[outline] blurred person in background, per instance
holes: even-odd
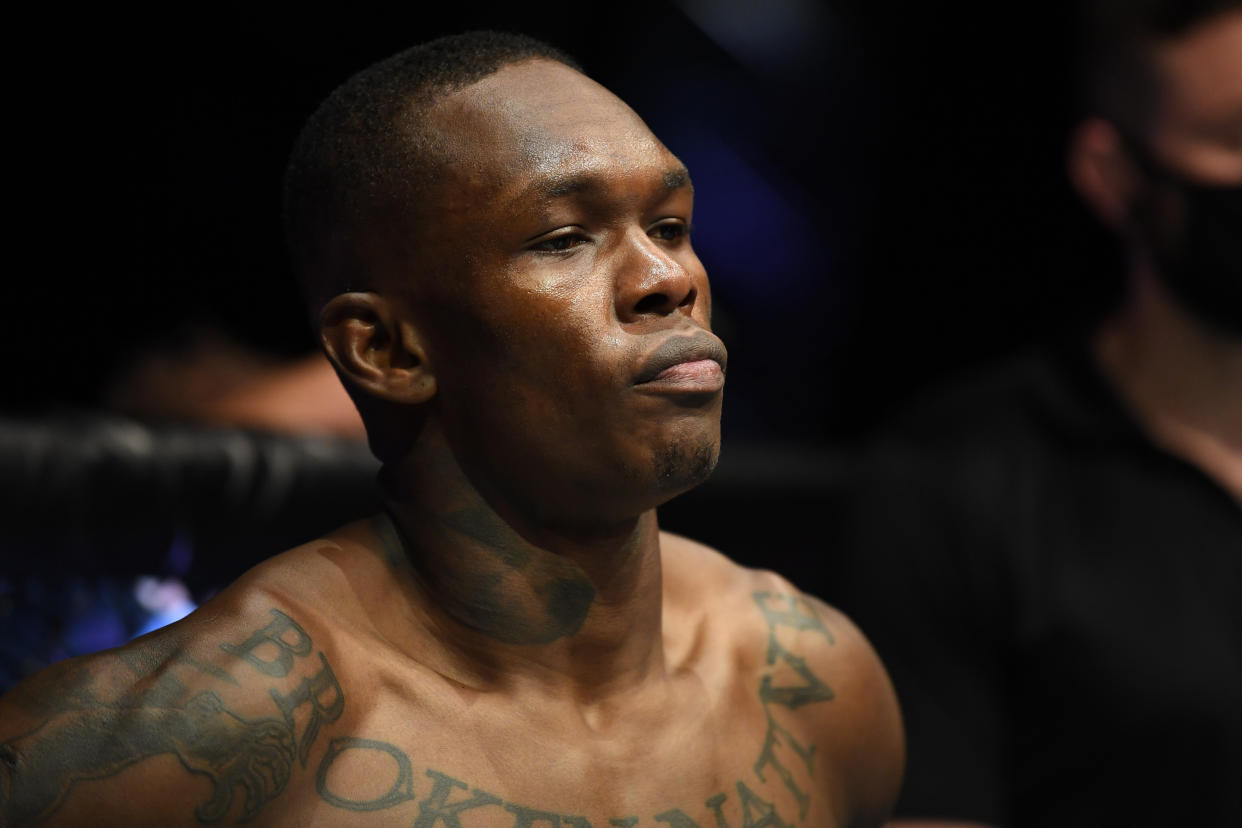
[[[1068,172],[1075,190],[1123,247],[1128,287],[1121,306],[1086,335],[1037,349],[939,393],[886,428],[869,450],[844,512],[850,516],[833,554],[844,556],[824,592],[866,628],[892,675],[908,725],[908,776],[897,811],[901,825],[1101,826],[1242,826],[1242,3],[1143,0],[1086,4],[1084,76],[1086,111],[1068,142]]]
[[[298,357],[278,356],[244,344],[222,331],[205,327],[190,327],[172,342],[136,352],[106,385],[102,402],[111,410],[154,421],[170,421],[199,424],[208,427],[242,427],[276,433],[332,436],[360,440],[366,438],[362,422],[325,356],[317,352]]]

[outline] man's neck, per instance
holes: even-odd
[[[396,567],[408,575],[408,594],[414,615],[432,635],[440,663],[431,666],[470,686],[494,687],[534,681],[542,691],[566,694],[583,703],[634,686],[663,668],[661,628],[662,590],[658,529],[654,509],[616,525],[557,530],[531,524],[501,504],[491,504],[469,480],[441,435],[430,425],[412,452],[384,469],[381,480],[393,531],[389,546],[394,549]]]
[[[1131,281],[1131,294],[1122,311],[1099,328],[1094,343],[1095,355],[1104,372],[1157,444],[1191,462],[1216,480],[1242,502],[1242,339],[1215,331],[1195,319],[1172,300],[1149,267],[1136,263]]]

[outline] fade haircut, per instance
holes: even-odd
[[[1150,124],[1157,83],[1151,53],[1154,47],[1179,37],[1227,12],[1242,9],[1242,0],[1089,0],[1080,7],[1079,69],[1083,114],[1102,116],[1132,134],[1143,134]]]
[[[346,291],[374,289],[379,276],[371,271],[365,247],[380,234],[393,232],[418,209],[432,190],[440,170],[437,162],[443,155],[439,137],[426,124],[426,112],[439,98],[472,84],[513,63],[540,58],[559,62],[581,72],[581,67],[569,56],[545,43],[525,35],[475,30],[422,43],[360,71],[331,93],[307,121],[295,143],[286,172],[284,190],[285,234],[314,328],[318,330],[320,309],[332,297]]]

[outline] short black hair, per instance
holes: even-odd
[[[1142,133],[1148,127],[1155,87],[1151,58],[1151,47],[1177,38],[1227,12],[1242,9],[1242,0],[1088,0],[1080,6],[1079,72],[1083,114],[1103,116],[1131,133]]]
[[[551,45],[525,35],[492,31],[473,31],[424,42],[358,72],[329,95],[307,121],[295,143],[285,175],[284,206],[286,241],[315,327],[322,304],[343,291],[372,289],[374,275],[368,272],[361,245],[393,219],[405,216],[424,198],[435,175],[437,137],[424,127],[424,114],[439,98],[479,81],[507,65],[531,59],[550,59],[582,72],[576,61]]]

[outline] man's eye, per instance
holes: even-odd
[[[581,244],[585,244],[587,240],[584,236],[577,234],[564,234],[544,240],[533,245],[530,249],[539,251],[556,252],[561,252],[566,251]]]
[[[681,221],[673,221],[659,224],[652,228],[650,235],[654,238],[665,241],[675,241],[683,238],[689,235],[689,227]]]

